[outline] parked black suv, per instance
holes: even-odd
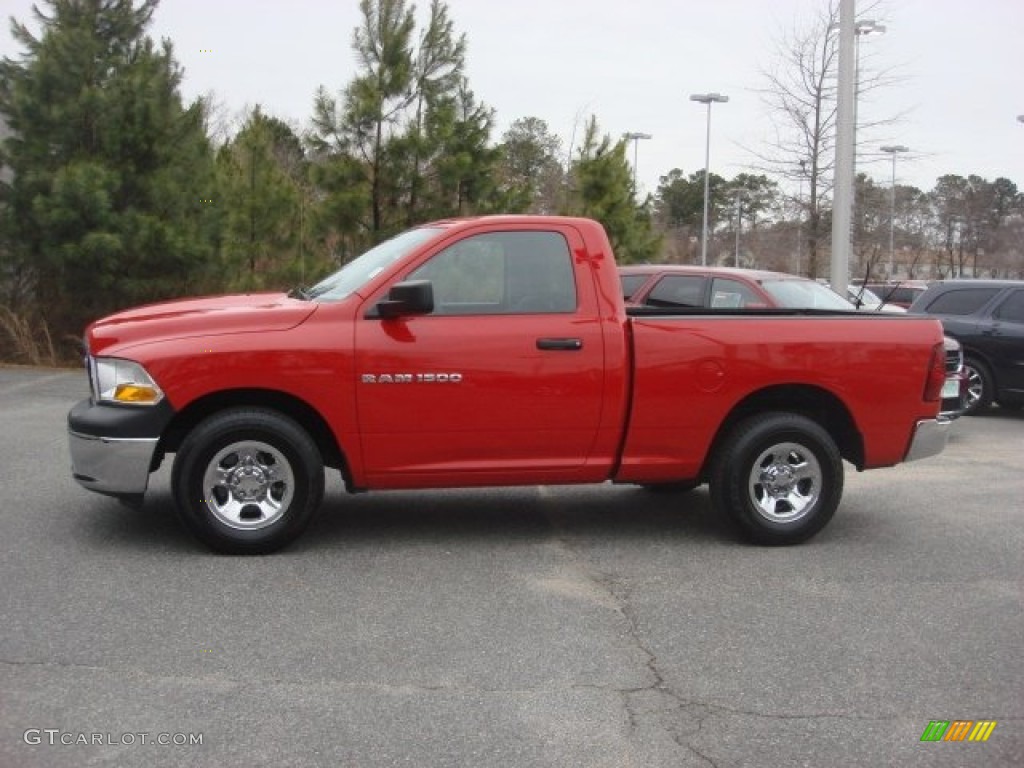
[[[946,334],[959,340],[963,348],[968,384],[967,414],[976,413],[994,402],[1007,409],[1020,409],[1024,404],[1024,281],[994,280],[951,280],[933,284],[914,301],[909,312],[934,315],[942,321]]]

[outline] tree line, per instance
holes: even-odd
[[[360,22],[351,40],[356,66],[347,83],[317,89],[308,126],[301,130],[256,106],[248,110],[233,136],[215,140],[216,106],[207,98],[184,103],[180,90],[183,75],[170,41],[156,43],[146,34],[159,0],[44,0],[34,19],[39,33],[12,19],[12,32],[25,54],[0,62],[0,115],[8,130],[0,139],[0,359],[46,362],[73,358],[82,327],[91,320],[122,307],[183,295],[240,290],[279,290],[310,282],[378,242],[414,224],[441,218],[502,212],[587,215],[603,222],[621,261],[692,261],[698,253],[704,172],[669,171],[652,195],[638,196],[624,141],[603,132],[594,116],[585,121],[568,149],[538,117],[520,117],[495,141],[495,113],[474,93],[466,75],[467,39],[456,31],[445,2],[432,0],[420,24],[407,0],[360,0]],[[1020,245],[1021,195],[1008,179],[988,180],[944,176],[930,193],[897,186],[895,238],[911,273],[938,262],[946,274],[1000,270],[999,256]],[[811,196],[791,194],[779,185],[793,179],[768,165],[763,172],[709,177],[713,258],[815,274],[823,264],[819,234],[828,228],[827,189],[819,184]],[[884,189],[863,175],[859,180],[856,237],[862,262],[878,269],[882,235],[890,231]],[[823,161],[810,165],[815,178],[826,179]],[[821,91],[821,108],[828,109],[830,94]],[[820,146],[829,146],[827,120]]]
[[[928,192],[911,185],[881,185],[862,172],[856,176],[851,269],[854,276],[872,280],[983,277],[1024,279],[1024,197],[1012,181],[1002,177],[991,181],[978,176],[943,175]],[[813,277],[826,277],[830,243],[816,240],[808,196],[783,192],[768,176],[742,173],[730,180],[712,173],[709,179],[711,254],[716,263],[797,273]],[[704,174],[702,170],[686,176],[676,168],[661,178],[654,200],[655,223],[664,238],[662,256],[668,261],[691,262],[702,224]],[[831,208],[820,204],[817,224],[821,233],[831,230]]]
[[[465,74],[466,38],[456,32],[445,2],[432,0],[421,26],[406,0],[363,0],[351,43],[357,62],[352,78],[336,92],[324,85],[316,92],[309,130],[301,132],[256,105],[226,142],[211,139],[215,106],[203,98],[186,105],[179,92],[183,74],[168,40],[158,45],[146,34],[159,0],[46,0],[34,14],[39,33],[12,19],[12,33],[25,55],[0,62],[0,114],[9,132],[0,147],[0,357],[35,361],[69,357],[85,323],[118,308],[185,294],[285,288],[312,280],[396,232],[422,222],[445,217],[536,210],[551,193],[549,212],[595,216],[604,221],[617,248],[630,259],[652,259],[659,252],[649,202],[637,202],[623,144],[601,133],[595,118],[587,123],[584,140],[564,163],[541,120],[523,120],[494,143],[494,111],[476,97]]]

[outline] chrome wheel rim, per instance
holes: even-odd
[[[232,443],[218,451],[209,462],[203,478],[203,500],[208,510],[221,522],[231,528],[241,530],[256,530],[269,526],[278,520],[289,507],[295,492],[295,480],[291,464],[278,449],[264,442],[248,440]]]
[[[752,466],[748,482],[748,493],[750,501],[759,515],[772,523],[786,524],[795,522],[805,517],[819,498],[822,491],[824,480],[822,469],[812,452],[802,445],[794,442],[784,442],[771,446],[762,452]]]
[[[984,383],[980,373],[977,369],[969,365],[965,365],[964,370],[967,377],[967,391],[965,408],[969,410],[974,407],[981,398],[984,390]]]

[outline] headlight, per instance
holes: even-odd
[[[92,359],[91,370],[96,399],[100,401],[132,405],[152,406],[160,402],[165,395],[141,365],[127,360],[101,357]]]

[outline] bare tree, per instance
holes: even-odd
[[[995,265],[983,263],[998,256],[1004,242],[1003,231],[1008,223],[1020,217],[1024,211],[1024,197],[1018,192],[1015,183],[1002,177],[992,182],[976,175],[965,177],[948,174],[939,178],[930,196],[935,228],[939,234],[938,240],[951,276],[977,276],[993,269]],[[937,266],[944,275],[946,267],[939,258]]]
[[[820,266],[821,243],[828,229],[826,215],[830,205],[834,172],[837,108],[838,24],[838,0],[831,0],[810,23],[781,34],[776,45],[773,63],[761,71],[766,84],[757,90],[770,113],[775,136],[761,149],[751,149],[758,169],[796,185],[802,192],[792,199],[801,222],[807,221],[802,230],[807,248],[806,273],[815,277]],[[877,72],[862,62],[858,69],[858,97],[899,81],[893,70]],[[897,116],[859,123],[863,130],[893,123]],[[880,4],[868,5],[860,14],[860,18],[878,13]]]

